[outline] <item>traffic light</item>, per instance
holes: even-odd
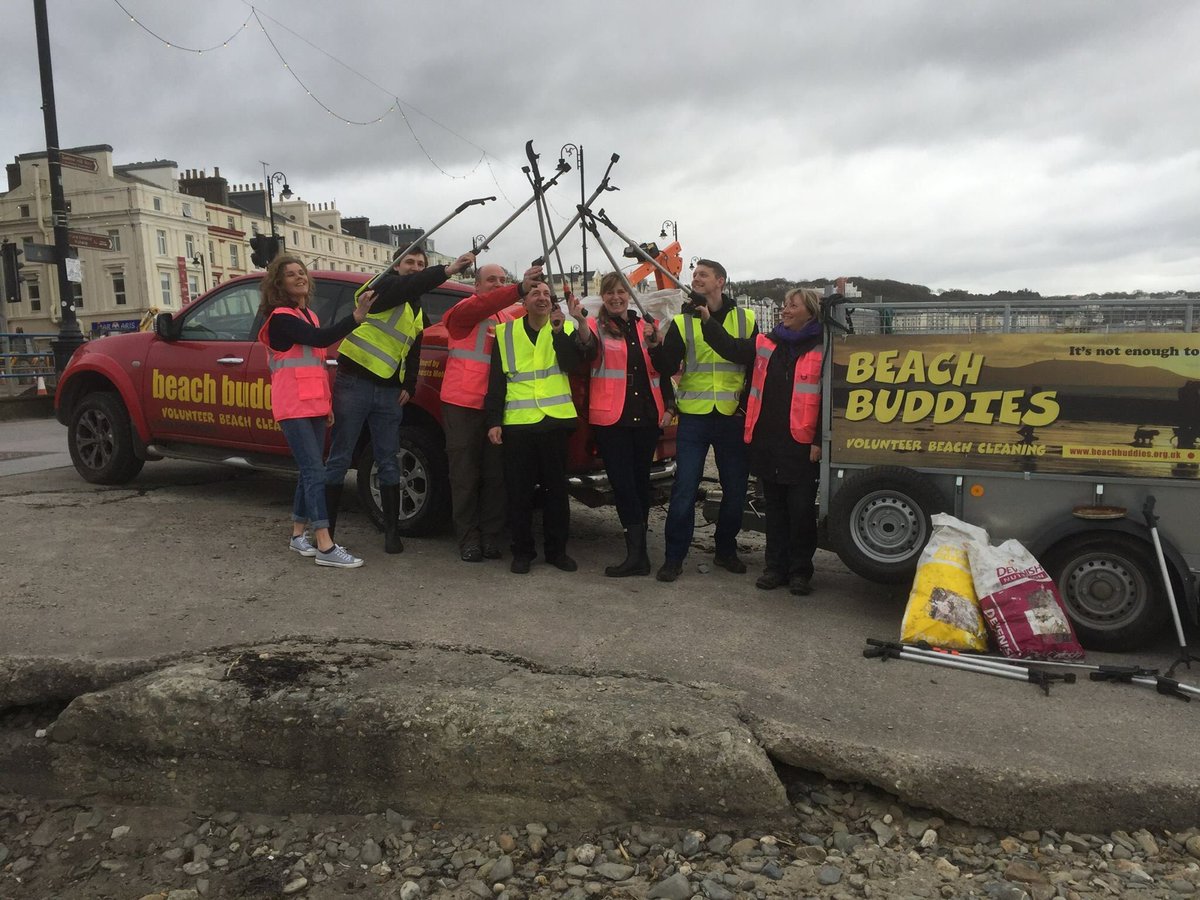
[[[23,252],[16,243],[4,241],[0,248],[0,255],[3,261],[3,287],[5,300],[9,302],[16,302],[20,301],[19,285],[24,279],[19,273],[21,266],[20,257]]]
[[[280,252],[283,238],[275,235],[258,234],[252,237],[249,242],[252,249],[251,260],[254,265],[260,268],[266,268],[270,263]]]

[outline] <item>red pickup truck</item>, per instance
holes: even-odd
[[[60,378],[55,401],[57,419],[69,428],[69,451],[76,469],[85,480],[100,484],[123,484],[137,476],[146,461],[169,457],[294,473],[291,455],[271,411],[266,348],[255,339],[262,321],[258,313],[260,276],[249,275],[224,282],[178,313],[160,313],[154,331],[97,338],[78,349]],[[439,324],[444,311],[472,292],[471,286],[449,281],[421,298],[431,325],[424,333],[417,394],[404,410],[400,444],[403,532],[410,535],[432,534],[447,525],[451,507],[441,417],[440,388],[447,353],[445,329]],[[585,424],[574,435],[568,452],[572,495],[591,507],[610,501],[608,481]],[[369,277],[363,273],[312,272],[317,287],[313,306],[323,323],[331,323],[351,312],[354,291]],[[359,498],[372,520],[381,527],[377,477],[370,442],[364,430],[355,460]],[[653,475],[657,488],[667,487],[674,470],[674,426],[660,442]],[[577,408],[586,410],[586,379],[573,380]],[[328,360],[332,376],[337,356]]]

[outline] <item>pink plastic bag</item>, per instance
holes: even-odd
[[[1084,654],[1061,603],[1056,586],[1046,571],[1019,541],[1011,539],[996,547],[973,541],[969,546],[972,575],[988,630],[1001,653],[1011,658],[1073,660],[1083,659]]]

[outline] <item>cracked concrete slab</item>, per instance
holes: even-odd
[[[705,821],[781,821],[790,815],[786,791],[753,733],[740,719],[737,694],[716,686],[694,686],[641,678],[585,675],[452,650],[372,644],[292,642],[204,654],[78,697],[59,715],[50,730],[52,771],[58,788],[70,795],[90,795],[125,803],[247,809],[270,813],[368,811],[390,806],[417,815],[457,821],[554,821],[592,824],[630,820]]]

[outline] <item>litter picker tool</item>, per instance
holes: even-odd
[[[612,168],[619,159],[619,154],[613,153],[610,159],[609,164],[598,186],[582,205],[577,207],[577,212],[550,245],[549,250],[554,251],[566,238],[576,224],[580,222],[584,211],[589,210],[591,205],[602,192],[609,191],[616,191],[620,189],[609,185],[609,178]],[[540,258],[533,261],[533,265],[541,265],[545,261]]]
[[[638,300],[636,291],[618,262],[600,236],[594,218],[589,211],[582,204],[578,208],[579,217],[583,219],[584,226],[592,233],[596,242],[600,247],[604,255],[620,278],[630,297],[644,319],[653,322],[655,318],[650,315]]]
[[[430,228],[424,231],[397,255],[393,257],[393,262],[401,258],[414,250],[427,238],[468,208],[475,205],[481,205],[487,202],[496,200],[495,195],[466,201],[458,206],[446,217]],[[368,290],[375,290],[382,279],[393,268],[390,262],[384,269],[363,285],[355,293],[356,298]]]
[[[546,280],[550,287],[552,298],[557,305],[558,297],[554,287],[554,274],[550,262],[550,246],[547,236],[547,227],[548,211],[544,196],[544,184],[537,161],[540,155],[533,151],[532,140],[526,142],[526,154],[530,164],[521,168],[532,186],[543,253],[540,258],[546,270]],[[558,172],[565,172],[569,167],[561,158],[558,165]],[[562,274],[561,258],[557,257],[560,273]]]
[[[1075,683],[1075,673],[1057,673],[1013,667],[989,661],[970,661],[966,658],[927,656],[901,645],[876,642],[862,651],[865,658],[898,659],[922,663],[939,667],[971,672],[1030,683],[1041,688],[1048,697],[1051,682]]]
[[[537,201],[536,193],[519,207],[493,231],[473,246],[472,253],[477,255],[490,248],[490,243],[527,209]],[[570,170],[570,166],[564,162],[565,168],[560,167],[553,177],[548,180],[542,187],[543,192],[556,184],[561,175]]]
[[[591,214],[595,220],[602,224],[627,243],[628,248],[632,251],[641,259],[651,265],[661,273],[678,288],[691,296],[691,287],[683,284],[676,275],[663,266],[639,244],[634,241],[622,232],[617,227],[606,214],[605,210],[601,209],[596,213]]]
[[[1179,665],[1184,664],[1190,669],[1192,661],[1197,658],[1192,655],[1188,649],[1168,567],[1165,558],[1157,528],[1158,516],[1154,513],[1155,499],[1154,495],[1148,495],[1143,508],[1143,515],[1150,533],[1162,576],[1165,590],[1172,615],[1180,649],[1180,655],[1167,671],[1167,677],[1171,676]]]

